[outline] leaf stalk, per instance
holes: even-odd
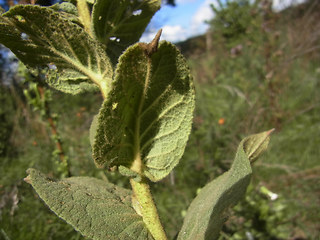
[[[142,179],[141,183],[134,180],[135,179],[130,179],[130,182],[132,187],[133,193],[141,207],[141,211],[144,223],[146,224],[146,226],[152,235],[155,240],[167,240],[167,238],[159,217],[156,207],[151,194],[149,186],[146,179]]]

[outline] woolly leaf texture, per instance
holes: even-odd
[[[34,169],[28,169],[27,173],[29,174],[25,181],[31,184],[39,196],[48,206],[52,211],[71,225],[83,235],[95,240],[103,240],[107,239],[114,240],[152,240],[153,238],[143,223],[142,217],[137,214],[131,205],[131,191],[125,189],[99,179],[88,177],[72,177],[57,181],[48,178],[40,172]]]
[[[239,146],[233,163],[229,171],[225,172],[225,173],[206,185],[200,192],[196,198],[192,201],[189,207],[182,227],[177,239],[180,240],[211,240],[218,239],[221,228],[227,217],[226,212],[229,207],[233,206],[244,196],[251,177],[252,171],[250,162],[252,155],[256,158],[260,156],[266,149],[270,138],[269,136],[272,130],[258,134],[252,135],[242,140]]]
[[[48,68],[47,79],[49,84],[59,90],[69,93],[75,94],[86,91],[97,90],[99,85],[105,88],[110,84],[113,73],[109,59],[106,55],[103,45],[89,36],[78,22],[72,20],[71,15],[63,12],[56,11],[50,8],[31,5],[17,5],[5,13],[0,16],[0,43],[11,49],[14,54],[27,66],[32,70]]]
[[[178,163],[184,151],[191,129],[194,106],[194,90],[190,72],[185,60],[175,46],[170,43],[163,41],[156,52],[150,57],[146,55],[142,44],[136,44],[128,48],[120,58],[111,92],[101,107],[98,119],[98,125],[93,148],[93,156],[96,163],[99,167],[110,167],[123,165],[129,169],[136,158],[142,159],[141,174],[153,181],[158,181],[165,177]]]

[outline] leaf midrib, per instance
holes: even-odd
[[[148,88],[151,77],[151,67],[152,63],[150,58],[148,58],[147,63],[146,75],[144,83],[143,91],[141,95],[140,101],[138,109],[137,117],[134,134],[134,159],[133,163],[131,167],[131,170],[135,171],[141,174],[142,172],[143,167],[143,163],[141,157],[141,150],[140,146],[141,142],[140,132],[141,122],[141,115],[143,107],[145,101],[145,97],[147,93]]]
[[[55,48],[51,42],[46,36],[42,30],[36,25],[34,25],[44,38],[46,42],[47,43],[43,43],[45,49],[47,44],[49,49],[56,55],[60,57],[66,61],[66,62],[74,67],[79,71],[85,75],[95,83],[102,89],[106,85],[111,82],[111,78],[107,78],[104,76],[108,69],[106,69],[106,70],[103,74],[99,73],[98,74],[90,69],[89,66],[85,67],[84,66],[79,60],[76,54],[73,50],[69,43],[69,41],[65,38],[64,34],[62,35],[68,45],[71,52],[74,57],[75,58],[72,58],[65,54]],[[12,21],[8,21],[7,19],[3,18],[3,19],[7,24],[11,25],[11,24],[21,32],[25,32],[16,23]],[[100,59],[98,56],[97,61],[97,68],[100,69]],[[88,65],[90,65],[92,61],[88,61]],[[90,54],[88,54],[89,59],[90,58]],[[41,41],[42,40],[38,38],[38,40],[40,40]],[[32,33],[30,36],[33,35]]]

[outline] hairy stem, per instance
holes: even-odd
[[[37,89],[40,95],[41,99],[44,103],[45,117],[46,117],[51,130],[51,132],[53,139],[57,139],[55,140],[56,146],[56,148],[58,151],[59,158],[61,163],[66,166],[66,169],[63,170],[62,174],[67,176],[69,177],[72,175],[71,174],[68,162],[62,147],[62,142],[59,136],[56,125],[53,119],[50,109],[48,101],[46,99],[45,95],[45,91],[44,87],[40,86],[38,86]]]
[[[149,186],[146,180],[147,179],[144,179],[140,182],[136,182],[135,180],[131,179],[130,180],[134,196],[138,202],[141,208],[142,217],[145,224],[155,240],[167,240],[167,238],[162,225],[159,218],[157,210],[152,197]]]

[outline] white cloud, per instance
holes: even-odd
[[[170,26],[172,25],[166,25],[162,27],[162,31],[161,40],[165,40],[173,42],[177,42],[186,40],[189,36],[188,33],[182,26],[178,25]],[[144,34],[140,40],[140,41],[145,42],[150,42],[155,36],[157,32],[158,31],[154,29],[149,32]]]
[[[152,40],[155,36],[157,32],[155,31],[157,30],[152,30],[154,29],[150,30],[147,32],[143,33],[143,34],[140,39],[139,41],[142,42],[148,43],[152,41]]]
[[[170,41],[175,42],[183,41],[190,37],[198,35],[205,33],[209,26],[204,22],[213,18],[213,12],[210,7],[210,4],[216,4],[216,0],[204,0],[200,5],[193,16],[191,16],[187,19],[185,19],[184,23],[178,24],[169,24],[162,26],[163,31],[162,34],[161,39]],[[149,33],[144,33],[140,41],[146,42],[150,42],[154,37],[157,31],[156,29],[155,29],[148,32]],[[177,0],[177,4],[186,4],[200,0]]]
[[[163,30],[162,35],[162,39],[175,42],[179,41],[183,41],[187,39],[188,35],[188,34],[186,30],[187,29],[183,29],[182,26],[178,25],[173,26],[167,25],[162,28]]]
[[[215,0],[205,0],[201,5],[196,12],[192,17],[191,24],[191,30],[193,35],[197,35],[202,34],[208,29],[208,25],[204,22],[213,18],[214,15],[212,10],[210,6],[210,4],[217,4]]]
[[[306,1],[307,0],[273,0],[273,9],[276,11],[280,11],[286,8],[287,8],[292,5],[297,5],[302,3]]]

